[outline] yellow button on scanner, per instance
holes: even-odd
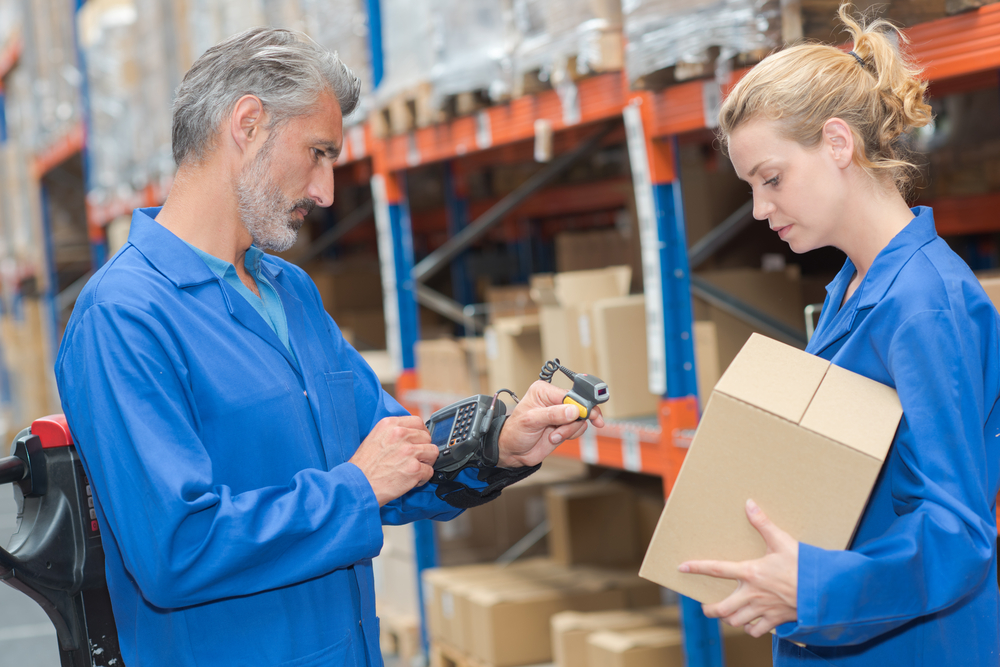
[[[568,395],[563,399],[563,403],[577,406],[580,414],[580,419],[587,419],[589,415],[589,409]]]

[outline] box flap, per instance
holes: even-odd
[[[829,369],[801,422],[801,426],[881,461],[885,459],[902,414],[902,408],[896,391],[889,387],[837,366],[833,365]]]
[[[715,390],[795,423],[801,420],[830,365],[828,361],[761,335],[754,333],[717,383]]]
[[[589,643],[614,653],[621,653],[641,647],[659,647],[680,645],[682,641],[682,634],[680,630],[675,628],[657,627],[622,631],[600,631],[592,634],[586,639]]]
[[[565,306],[591,302],[601,299],[628,295],[631,281],[631,266],[614,266],[601,269],[560,273],[554,275],[554,292],[559,304]]]

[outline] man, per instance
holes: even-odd
[[[125,663],[131,667],[150,665],[380,665],[371,562],[382,546],[382,526],[427,518],[445,520],[496,495],[506,485],[529,474],[563,440],[579,436],[586,427],[551,384],[535,383],[499,432],[500,465],[429,483],[437,451],[420,419],[409,415],[381,389],[375,376],[324,311],[316,287],[300,269],[260,251],[288,249],[309,210],[333,202],[333,166],[342,145],[342,119],[357,103],[358,81],[337,58],[296,32],[256,29],[227,40],[202,56],[183,80],[175,101],[173,139],[178,172],[164,208],[135,211],[128,244],[90,280],[77,302],[56,363],[61,398],[94,491],[95,507],[105,546],[107,575]]]

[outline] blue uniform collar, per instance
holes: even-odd
[[[191,287],[220,279],[208,266],[186,243],[155,220],[162,207],[136,209],[133,213],[129,236],[129,241],[163,275],[179,288]],[[277,277],[282,271],[282,267],[255,246],[251,246],[247,252],[248,264],[252,263],[254,272],[263,269],[268,277]]]
[[[808,346],[809,351],[819,353],[851,331],[859,313],[873,307],[883,299],[901,270],[920,248],[933,241],[937,235],[931,208],[922,206],[911,209],[915,217],[890,242],[878,255],[854,295],[841,307],[845,292],[856,271],[854,263],[848,258],[837,276],[827,287],[828,296],[815,337]]]

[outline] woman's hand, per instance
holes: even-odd
[[[735,580],[739,583],[737,589],[720,603],[702,605],[705,615],[712,618],[720,618],[733,627],[741,627],[751,636],[760,637],[779,625],[797,620],[797,568],[799,545],[795,539],[773,524],[753,500],[747,500],[746,507],[748,520],[766,541],[767,553],[761,559],[739,562],[715,561],[688,561],[679,566],[678,571]]]

